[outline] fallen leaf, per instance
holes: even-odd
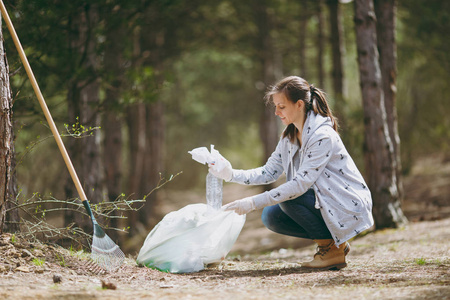
[[[116,290],[117,288],[115,284],[111,282],[107,282],[103,280],[101,280],[102,286],[103,289],[107,289]]]
[[[30,269],[26,266],[20,266],[16,268],[15,271],[19,271],[27,273],[31,272],[30,271]]]

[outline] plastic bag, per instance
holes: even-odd
[[[222,187],[223,181],[208,173],[206,185],[206,192],[207,204],[201,203],[188,205],[177,211],[169,213],[158,223],[148,235],[139,253],[137,260],[138,264],[172,273],[188,273],[203,270],[205,265],[223,260],[231,249],[240,233],[245,222],[245,215],[240,216],[234,212],[220,210],[222,203]],[[206,147],[197,148],[189,152],[194,160],[204,164],[214,163],[214,167],[223,168],[223,158],[212,144],[210,153]]]
[[[188,205],[177,211],[172,212],[166,215],[154,228],[147,237],[139,253],[137,260],[138,264],[164,271],[172,273],[188,273],[203,270],[205,265],[223,260],[231,249],[237,238],[245,222],[245,215],[240,216],[233,212],[218,211],[208,212],[206,204],[201,203]]]
[[[211,145],[211,151],[207,151],[209,150],[205,147],[202,147],[196,148],[190,151],[188,151],[192,156],[193,159],[200,163],[205,164],[211,164],[214,169],[218,172],[220,172],[226,165],[226,159],[220,154],[218,150],[214,149],[214,145]]]

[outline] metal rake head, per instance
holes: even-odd
[[[102,268],[109,272],[117,270],[123,263],[125,259],[125,255],[121,250],[118,245],[113,242],[110,237],[106,235],[99,225],[95,224],[94,227],[94,233],[93,237],[91,259],[96,263]]]

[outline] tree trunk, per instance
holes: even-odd
[[[332,72],[333,84],[333,88],[335,99],[335,107],[336,114],[342,125],[343,121],[345,105],[344,83],[343,60],[345,53],[344,39],[341,8],[338,0],[326,0],[329,8],[330,20],[330,39],[332,51],[332,62],[333,68]]]
[[[364,148],[365,168],[368,179],[368,185],[371,190],[374,204],[373,213],[377,229],[397,227],[406,221],[400,206],[397,189],[395,167],[393,157],[393,146],[389,134],[387,125],[381,76],[378,58],[376,31],[376,20],[373,5],[373,0],[356,0],[355,5],[355,22],[360,82],[363,100],[365,132]]]
[[[144,166],[145,168],[141,180],[140,191],[142,195],[147,195],[152,189],[156,187],[160,179],[160,175],[163,171],[164,125],[164,109],[162,101],[157,101],[146,105],[146,128],[146,146],[144,160]],[[154,209],[157,205],[158,198],[156,192],[152,192],[146,199],[146,204],[140,212],[139,216],[140,222],[151,227],[155,225],[153,218],[155,214]]]
[[[2,109],[0,114],[0,155],[1,163],[0,167],[2,180],[0,183],[2,187],[0,189],[1,193],[0,198],[0,232],[3,230],[7,232],[15,232],[20,231],[20,219],[19,212],[17,208],[17,197],[18,193],[17,186],[16,167],[14,143],[14,123],[12,118],[13,114],[12,107],[12,98],[9,75],[9,67],[3,43],[3,37],[2,30],[0,27],[0,52],[3,56],[0,62],[0,91],[1,105]],[[6,188],[6,195],[3,191],[3,188]]]
[[[156,187],[160,179],[160,175],[163,171],[165,126],[164,121],[164,106],[157,93],[153,103],[146,103],[146,154],[144,158],[144,171],[141,180],[140,193],[147,196],[145,207],[140,211],[139,218],[142,223],[150,227],[154,226],[155,222],[154,218],[155,214],[154,209],[157,206],[158,196],[157,190],[148,195],[150,191]],[[164,81],[163,70],[164,70],[163,63],[166,57],[167,37],[168,28],[156,28],[150,25],[142,36],[142,50],[151,52],[148,59],[144,61],[144,65],[151,66],[154,70],[155,74],[153,79],[156,85],[156,90],[162,86]]]
[[[123,193],[122,186],[122,125],[123,127],[121,115],[113,111],[108,111],[104,113],[103,122],[103,126],[102,127],[105,135],[104,144],[103,160],[103,164],[105,169],[105,178],[109,201],[114,201]],[[119,228],[118,219],[112,218],[109,223],[109,226],[113,228]],[[117,231],[111,231],[110,237],[117,241]],[[106,96],[108,97],[108,91],[106,91]],[[116,210],[113,215],[116,215]]]
[[[133,103],[127,107],[126,115],[128,132],[129,158],[129,164],[127,180],[127,194],[133,199],[142,199],[144,195],[141,192],[141,182],[145,167],[144,163],[146,152],[146,111],[144,103]],[[133,63],[132,68],[136,69],[140,69],[142,64],[141,37],[141,30],[138,27],[133,33]],[[139,211],[129,211],[127,220],[130,227],[130,235],[134,235],[138,233],[140,226],[137,226],[139,221]]]
[[[319,82],[319,87],[323,89],[324,87],[325,89],[325,81],[324,58],[324,25],[323,4],[323,0],[318,0],[316,6],[317,4],[317,16],[318,20],[317,37],[317,63]]]
[[[307,47],[306,42],[307,31],[308,19],[308,11],[306,5],[304,4],[301,8],[301,13],[299,14],[300,22],[300,26],[299,31],[300,29],[299,42],[299,48],[300,76],[306,79],[308,78],[308,70],[306,52]]]
[[[151,100],[146,94],[147,101],[154,100],[150,103],[135,103],[127,110],[130,144],[130,157],[133,168],[129,177],[129,190],[135,199],[146,199],[144,206],[141,210],[129,214],[130,223],[136,225],[131,228],[132,235],[140,228],[137,223],[150,227],[154,225],[154,210],[158,196],[156,191],[148,195],[157,185],[160,178],[159,174],[163,171],[164,141],[164,111],[163,104],[155,94]],[[148,13],[152,18],[146,18],[140,30],[135,30],[134,48],[133,52],[134,60],[134,68],[143,70],[148,68],[153,70],[153,77],[144,78],[149,82],[141,82],[148,89],[154,86],[158,89],[163,83],[162,66],[166,53],[165,49],[166,43],[166,27],[162,29],[154,10],[149,9]]]
[[[374,0],[377,21],[377,35],[378,49],[380,56],[380,66],[382,77],[385,105],[390,138],[393,143],[394,155],[394,160],[396,168],[397,184],[397,188],[399,192],[399,198],[403,200],[403,191],[400,148],[400,139],[398,131],[397,113],[396,106],[396,79],[397,75],[396,60],[396,39],[395,35],[396,19],[396,0]]]
[[[127,107],[127,121],[129,144],[129,172],[127,180],[128,184],[128,195],[133,199],[142,199],[144,195],[140,191],[141,180],[144,173],[144,161],[146,153],[146,115],[145,104],[141,103],[138,103]],[[128,215],[129,224],[137,224],[139,212],[132,211]],[[131,235],[135,234],[136,226],[131,226],[130,231]]]
[[[10,196],[8,192],[11,178],[11,167],[13,135],[12,122],[12,101],[7,60],[6,59],[5,50],[3,46],[3,34],[0,27],[0,53],[2,56],[0,60],[0,103],[1,107],[0,112],[0,233],[2,233],[6,218],[6,212],[7,202]]]
[[[81,10],[79,15],[74,18],[74,36],[70,37],[71,46],[78,55],[74,56],[79,60],[79,67],[84,72],[77,72],[85,75],[81,75],[72,79],[70,83],[68,98],[68,104],[69,118],[74,124],[78,121],[85,128],[100,126],[100,116],[98,112],[100,84],[96,75],[98,68],[97,62],[99,61],[95,51],[96,43],[96,37],[93,32],[98,20],[98,16],[95,7],[91,6],[86,6]],[[95,131],[92,136],[88,136],[80,139],[69,139],[69,146],[70,154],[88,199],[92,203],[98,203],[102,201],[104,193],[103,180],[103,172],[101,160],[101,136],[99,131]],[[87,232],[92,232],[92,226],[89,218],[78,213],[69,213],[65,216],[68,222],[74,222],[80,227]],[[73,182],[68,182],[66,186],[66,191],[67,197],[78,197],[74,188]]]
[[[19,210],[17,207],[18,203],[17,198],[18,192],[18,188],[16,170],[15,147],[14,143],[15,139],[15,135],[13,130],[11,132],[12,136],[11,149],[11,168],[9,184],[8,189],[8,200],[6,204],[6,221],[4,225],[4,231],[9,232],[20,232],[20,219]],[[13,120],[13,128],[15,123]]]
[[[98,131],[91,136],[81,139],[80,141],[82,145],[81,173],[85,186],[87,198],[93,203],[98,203],[102,201],[104,192],[103,183],[103,167],[101,161],[101,133]],[[87,127],[100,127],[100,116],[98,111],[99,101],[99,82],[95,80],[80,90],[81,110],[80,119],[82,124]]]
[[[120,196],[123,191],[122,180],[122,164],[123,154],[122,148],[123,140],[122,136],[123,116],[120,111],[120,103],[124,72],[123,63],[123,56],[124,48],[123,44],[124,36],[124,30],[120,23],[111,22],[108,32],[106,34],[108,43],[105,48],[104,61],[104,65],[107,77],[107,86],[105,92],[106,97],[104,106],[105,110],[102,121],[104,136],[104,142],[103,162],[105,169],[105,178],[109,201],[114,201]],[[110,221],[109,226],[113,228],[119,228],[118,219],[112,218]],[[111,231],[110,237],[116,241],[118,237],[118,231]]]
[[[260,59],[262,67],[262,73],[260,76],[265,87],[261,90],[261,100],[268,85],[274,84],[277,78],[274,74],[282,73],[276,69],[280,67],[274,62],[274,47],[272,39],[270,35],[271,22],[270,17],[267,11],[267,5],[266,1],[258,1],[255,4],[255,19],[258,30],[258,34],[256,42],[256,49],[258,49],[258,55]],[[264,150],[263,163],[267,160],[275,149],[279,139],[278,127],[278,123],[272,106],[266,106],[262,112],[260,120],[260,135]]]

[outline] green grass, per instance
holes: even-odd
[[[58,262],[61,267],[65,267],[67,266],[65,261],[64,256],[57,254],[56,253],[56,258]]]
[[[45,260],[43,259],[35,258],[34,257],[32,261],[35,266],[43,266],[45,262]]]
[[[418,265],[425,265],[427,263],[425,259],[423,258],[417,258],[419,259],[415,259],[415,263]]]

